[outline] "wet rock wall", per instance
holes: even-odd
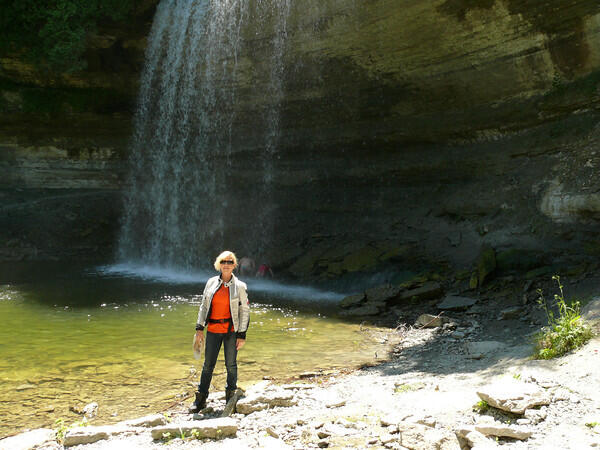
[[[233,247],[241,253],[260,252],[277,267],[301,278],[335,278],[361,271],[411,268],[420,260],[468,268],[484,243],[500,249],[516,248],[536,251],[542,260],[557,258],[595,258],[600,248],[595,232],[600,214],[595,173],[598,162],[598,115],[600,76],[600,5],[592,1],[442,0],[398,2],[392,1],[309,0],[291,4],[283,58],[281,97],[269,95],[272,29],[267,16],[258,24],[249,21],[242,31],[243,46],[237,66],[236,105],[222,105],[235,111],[232,200],[246,212],[230,225]],[[117,193],[122,189],[143,43],[142,30],[150,30],[147,14],[134,38],[113,29],[93,42],[103,43],[88,72],[47,82],[31,74],[13,58],[0,59],[2,77],[0,182],[6,193],[13,189],[57,189],[110,190]],[[264,150],[265,110],[279,110],[278,146],[272,161],[274,188],[268,198],[248,197],[246,186],[260,182],[263,165],[255,156]],[[257,226],[254,213],[267,201],[273,209],[275,224],[272,241],[258,250],[250,244],[248,229]],[[41,99],[49,93],[63,92],[44,111],[26,98]],[[5,233],[6,240],[15,239],[14,232]],[[73,100],[82,93],[89,101]]]

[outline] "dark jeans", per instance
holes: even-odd
[[[237,337],[235,332],[225,333],[216,333],[206,332],[204,363],[199,386],[198,387],[198,392],[208,395],[210,385],[214,369],[221,346],[223,343],[227,375],[227,384],[226,389],[231,389],[233,390],[237,388],[237,354],[236,343]]]

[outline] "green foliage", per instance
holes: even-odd
[[[69,426],[65,422],[63,418],[56,419],[55,424],[56,438],[59,443],[62,443],[66,434],[71,428],[88,426],[89,424],[85,416],[82,420],[75,422]]]
[[[168,443],[168,442],[172,440],[173,438],[172,434],[169,432],[165,432],[163,433],[162,434],[162,440]]]
[[[202,433],[197,429],[193,429],[191,432],[191,437],[197,440],[202,439]]]
[[[64,71],[69,72],[83,69],[85,65],[83,57],[88,37],[96,30],[98,23],[104,20],[124,21],[132,10],[133,0],[7,0],[0,3],[0,53],[10,52],[18,52],[42,68],[52,71]]]
[[[62,418],[58,418],[60,419],[56,419],[55,424],[56,438],[59,443],[63,443],[65,435],[69,428],[65,423],[64,419]]]
[[[548,326],[545,327],[535,336],[536,348],[534,356],[538,359],[549,359],[563,355],[572,350],[579,348],[589,340],[593,335],[592,331],[584,322],[580,315],[580,304],[576,301],[567,303],[564,297],[563,286],[558,275],[555,275],[551,278],[558,283],[559,294],[554,294],[555,304],[558,309],[557,317],[548,305],[542,291],[538,290],[539,297],[538,302],[545,312],[548,320]]]
[[[403,393],[407,392],[416,391],[424,388],[426,384],[418,382],[411,384],[405,383],[397,385],[396,386],[394,390],[395,393]]]
[[[593,422],[589,422],[585,423],[585,426],[592,429],[600,425],[600,423],[595,421]]]
[[[480,400],[480,401],[476,403],[473,407],[473,410],[476,412],[481,414],[487,412],[489,409],[490,408],[488,403],[484,400]]]

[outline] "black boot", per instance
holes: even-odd
[[[206,408],[206,406],[207,394],[202,393],[198,392],[195,392],[195,400],[193,404],[189,407],[189,413],[194,414],[192,413],[197,413]]]
[[[237,389],[226,389],[225,398],[227,404],[229,401],[233,396],[236,390]]]

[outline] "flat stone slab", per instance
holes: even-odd
[[[294,406],[297,403],[294,398],[294,392],[278,387],[267,387],[263,390],[249,390],[246,394],[246,396],[238,401],[236,407],[236,411],[242,414],[249,414],[253,412],[258,411],[277,406],[284,407]]]
[[[39,447],[49,442],[54,441],[55,443],[56,436],[54,430],[42,428],[22,433],[0,440],[0,450],[28,450],[32,448]]]
[[[448,295],[437,305],[439,309],[444,310],[453,310],[457,311],[464,310],[474,305],[478,300],[471,298],[452,295]]]
[[[476,393],[479,397],[493,407],[516,414],[524,414],[525,410],[536,406],[547,405],[551,403],[551,397],[550,393],[534,384],[522,382],[508,377],[506,380],[501,380],[482,388]]]
[[[363,316],[378,315],[381,311],[385,304],[373,303],[368,303],[360,307],[355,308],[347,309],[341,312],[340,315],[345,316]]]
[[[315,385],[308,383],[292,383],[290,384],[279,385],[282,389],[291,390],[311,390],[315,388]]]
[[[412,449],[432,449],[455,450],[461,450],[459,442],[454,434],[447,430],[433,428],[422,425],[411,423],[402,422],[398,424],[398,430],[400,438],[398,441],[402,446]]]
[[[119,425],[122,425],[130,427],[145,427],[149,428],[167,424],[167,420],[165,416],[161,414],[154,414],[130,420],[119,422]]]
[[[436,328],[442,326],[445,321],[443,317],[429,314],[421,314],[417,319],[414,326],[419,326],[425,328]]]
[[[465,344],[465,349],[469,358],[475,359],[479,359],[488,356],[492,355],[497,352],[505,348],[506,344],[496,341],[479,341],[477,342],[469,342]]]
[[[471,426],[470,426],[456,430],[456,436],[462,439],[467,443],[468,447],[472,450],[492,450],[496,449],[500,447],[497,443],[488,438],[483,434],[476,430]]]
[[[512,306],[501,311],[500,314],[499,319],[501,320],[505,320],[518,319],[522,317],[524,313],[525,312],[523,307],[519,306]]]
[[[63,445],[66,447],[77,445],[94,443],[101,440],[108,439],[109,437],[128,433],[135,434],[136,432],[135,428],[122,425],[109,425],[107,426],[90,426],[73,428],[67,431],[64,437]]]
[[[420,287],[408,290],[401,293],[398,298],[399,301],[402,302],[412,299],[416,299],[418,301],[433,299],[441,297],[443,293],[441,285],[437,282],[433,281],[430,281],[425,283]]]
[[[528,439],[532,435],[532,431],[523,427],[515,426],[509,426],[504,424],[498,423],[488,424],[483,424],[475,425],[475,429],[486,436],[507,437],[522,440]]]
[[[167,425],[156,427],[151,430],[152,438],[156,440],[162,439],[164,434],[169,433],[173,437],[181,436],[183,432],[187,436],[191,436],[193,432],[197,433],[197,437],[214,439],[235,436],[238,428],[237,423],[233,418],[226,417],[224,418],[219,418],[203,420],[199,420],[177,423],[171,423]]]

